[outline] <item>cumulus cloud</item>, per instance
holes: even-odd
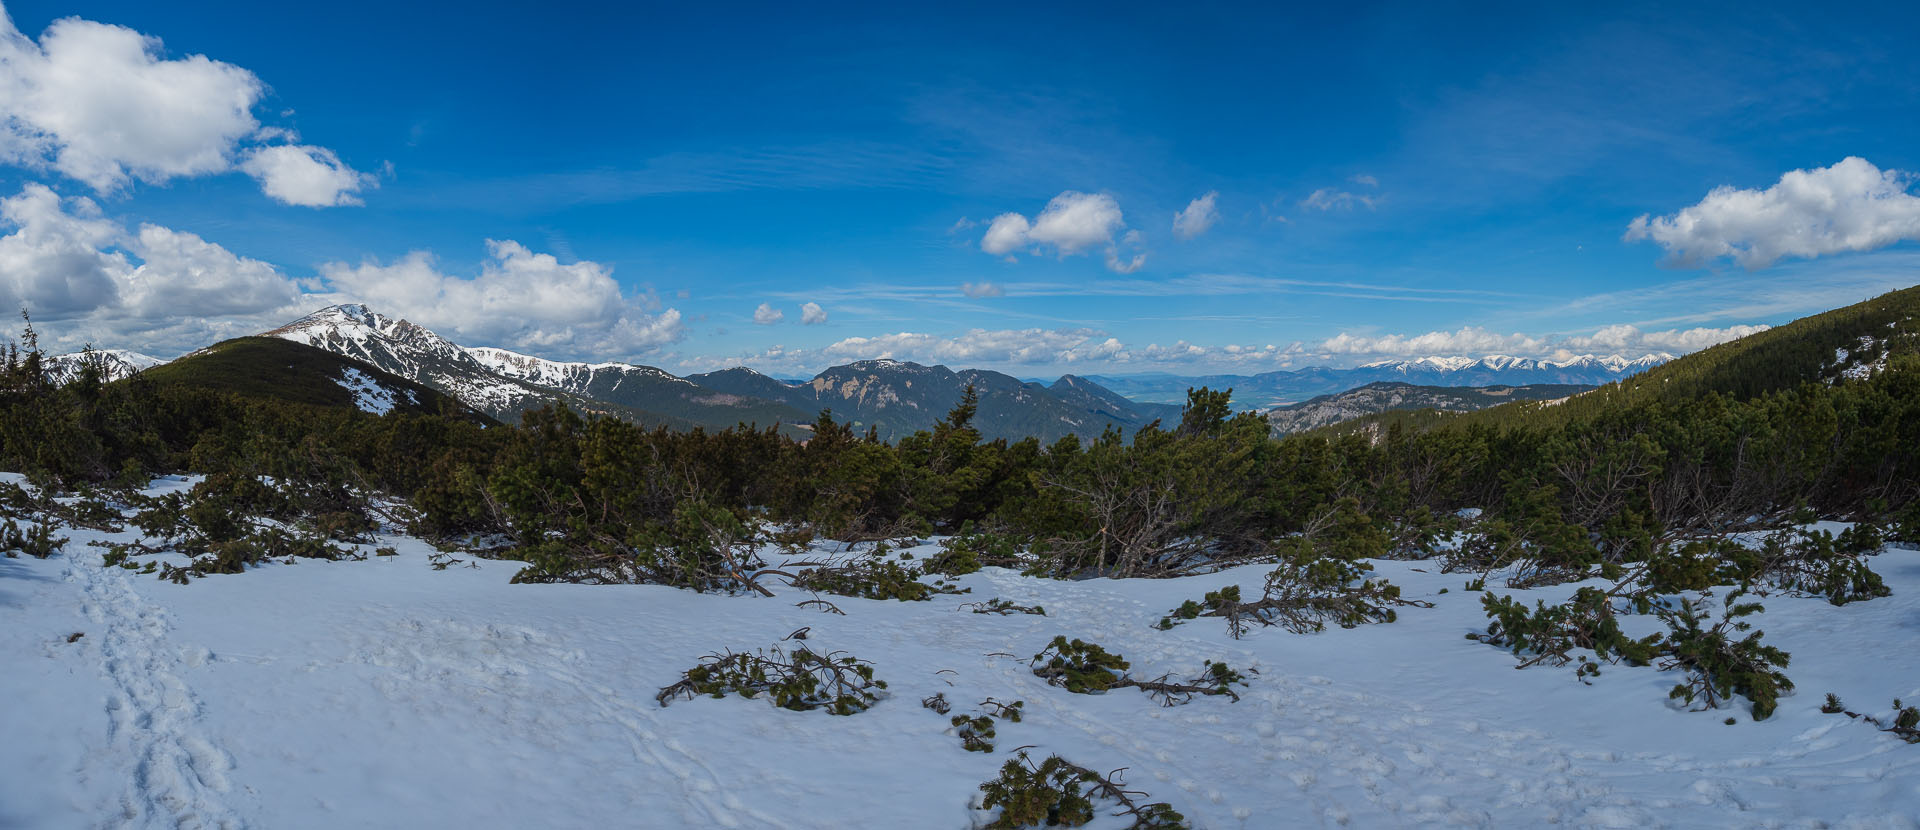
[[[1006,213],[995,217],[990,223],[987,231],[982,238],[981,247],[983,251],[998,256],[1006,256],[1026,246],[1028,242],[1027,235],[1031,226],[1025,216],[1017,213]]]
[[[285,129],[263,128],[252,112],[267,88],[247,69],[199,55],[167,59],[161,41],[130,29],[71,17],[53,22],[37,41],[20,32],[0,7],[0,162],[56,171],[103,193],[115,193],[136,180],[156,185],[177,178],[224,173],[234,170],[246,144],[288,137]],[[339,196],[357,187],[338,187],[327,202],[316,197],[321,181],[363,181],[330,152],[319,148],[274,146],[245,151],[247,167],[274,198],[293,204],[350,204]],[[306,168],[299,168],[290,153],[305,153]]]
[[[807,302],[801,305],[802,314],[801,321],[802,325],[814,325],[827,323],[828,313],[816,302]]]
[[[1628,324],[1605,326],[1589,336],[1554,337],[1496,333],[1480,327],[1464,327],[1456,331],[1436,331],[1415,335],[1390,334],[1379,336],[1365,336],[1342,333],[1305,349],[1316,354],[1392,357],[1451,356],[1481,357],[1494,354],[1561,358],[1584,353],[1618,354],[1631,357],[1657,353],[1687,353],[1769,329],[1764,325],[1736,325],[1723,328],[1677,329],[1647,332]]]
[[[364,187],[378,186],[374,176],[355,171],[341,162],[333,151],[321,147],[298,145],[275,145],[251,149],[240,166],[242,170],[260,182],[263,192],[270,197],[285,204],[312,207],[359,205],[363,202],[353,195]]]
[[[1128,232],[1118,202],[1110,195],[1065,191],[1052,199],[1031,222],[1020,213],[1005,213],[993,218],[981,240],[981,249],[989,254],[1011,258],[1017,251],[1053,252],[1062,258],[1103,249],[1108,267],[1120,273],[1130,273],[1144,265],[1145,253],[1136,253],[1129,257],[1121,255],[1121,244],[1137,248],[1141,241],[1138,232]]]
[[[86,340],[131,345],[159,353],[205,345],[218,339],[261,330],[265,323],[300,307],[299,285],[266,263],[239,256],[194,234],[145,223],[131,233],[87,198],[63,199],[45,185],[29,184],[18,194],[0,201],[0,279],[0,306],[27,309],[40,321],[55,322],[49,346],[71,348]]]
[[[1903,241],[1920,240],[1920,197],[1909,192],[1914,176],[1897,170],[1882,170],[1860,157],[1849,157],[1827,168],[1787,171],[1775,185],[1762,190],[1722,186],[1714,189],[1700,202],[1669,216],[1642,215],[1631,222],[1624,237],[1628,241],[1650,240],[1667,250],[1671,263],[1692,268],[1726,256],[1749,270],[1766,267],[1785,257],[1811,258],[1829,254],[1872,250]]]
[[[1192,239],[1206,232],[1218,221],[1219,215],[1216,207],[1217,191],[1210,191],[1202,196],[1191,201],[1186,208],[1176,213],[1173,222],[1173,229],[1176,235],[1183,239]]]
[[[818,357],[833,362],[883,358],[968,365],[981,364],[1060,364],[1109,357],[1121,350],[1120,342],[1095,330],[1048,330],[1035,328],[1015,330],[973,329],[955,336],[907,332],[867,337],[846,338],[818,350]]]
[[[912,332],[850,337],[816,349],[776,346],[751,356],[681,358],[681,365],[693,370],[749,365],[785,372],[810,373],[828,366],[866,359],[885,358],[958,367],[1081,366],[1131,370],[1258,372],[1312,366],[1349,366],[1379,359],[1436,356],[1481,358],[1494,355],[1565,360],[1585,354],[1612,355],[1634,358],[1646,355],[1686,353],[1768,329],[1764,326],[1737,325],[1728,327],[1643,331],[1631,325],[1606,326],[1587,336],[1501,334],[1477,327],[1412,335],[1367,336],[1345,333],[1316,342],[1205,345],[1178,339],[1171,343],[1129,344],[1103,331],[1088,329],[973,329],[955,334]]]
[[[49,345],[72,348],[86,341],[171,355],[229,337],[259,332],[328,304],[353,300],[436,329],[465,344],[506,346],[557,357],[627,357],[685,337],[679,311],[661,308],[654,295],[623,292],[607,267],[590,261],[564,263],[512,241],[488,241],[489,261],[471,278],[442,273],[431,254],[415,251],[387,265],[371,259],[358,265],[323,264],[320,279],[294,280],[269,263],[239,255],[196,234],[148,223],[130,231],[88,198],[63,199],[46,185],[30,184],[0,204],[0,307],[27,308],[37,320],[52,323]]]
[[[1411,336],[1392,334],[1377,337],[1357,336],[1343,332],[1320,343],[1317,350],[1331,354],[1362,355],[1481,355],[1499,353],[1539,353],[1548,349],[1547,340],[1519,334],[1501,335],[1482,328],[1469,326],[1453,332],[1437,331]]]
[[[754,311],[752,317],[754,323],[760,325],[774,325],[784,320],[784,313],[768,303],[762,302]]]
[[[131,244],[144,263],[127,276],[122,289],[122,305],[131,316],[149,319],[185,315],[239,315],[287,307],[301,300],[299,288],[270,264],[238,255],[197,235],[150,224],[143,224]]]
[[[125,232],[118,224],[101,217],[99,209],[90,199],[76,199],[64,205],[59,196],[43,185],[29,184],[17,195],[0,201],[0,220],[14,231],[0,239],[0,308],[13,309],[24,307],[36,314],[55,317],[74,315],[117,304],[121,279],[130,267],[124,255],[103,250],[119,241]]]
[[[514,241],[487,240],[490,258],[472,278],[441,273],[431,253],[415,251],[386,266],[372,259],[355,266],[336,262],[320,266],[321,275],[339,296],[363,302],[390,315],[405,317],[468,344],[503,346],[559,356],[624,357],[683,339],[686,331],[677,309],[658,311],[659,301],[650,294],[628,296],[613,278],[608,267],[588,260],[563,265],[553,255],[536,253]]]
[[[1632,325],[1620,324],[1601,328],[1590,336],[1568,338],[1561,346],[1570,351],[1640,352],[1665,351],[1682,353],[1695,351],[1768,330],[1770,325],[1737,325],[1720,328],[1701,327],[1648,332]]]
[[[967,297],[976,299],[1005,296],[1006,292],[1003,287],[991,282],[983,281],[978,283],[971,282],[963,283],[960,288],[962,294]]]
[[[1116,199],[1106,194],[1086,194],[1067,190],[1051,200],[1035,220],[1027,238],[1036,244],[1053,246],[1063,255],[1076,254],[1093,247],[1113,245],[1115,233],[1126,226]]]

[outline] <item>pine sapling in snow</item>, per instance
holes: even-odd
[[[1186,830],[1191,826],[1182,815],[1164,802],[1140,803],[1147,793],[1127,790],[1119,779],[1120,769],[1104,776],[1054,755],[1035,765],[1023,751],[1003,765],[999,777],[981,785],[981,810],[1000,810],[994,820],[984,826],[990,830],[1019,830],[1023,828],[1084,826],[1095,819],[1096,802],[1110,802],[1114,807],[1113,816],[1132,818],[1129,830]]]
[[[1793,684],[1780,670],[1789,664],[1789,653],[1760,642],[1764,633],[1757,630],[1738,639],[1734,637],[1753,628],[1744,618],[1763,611],[1761,604],[1736,602],[1746,592],[1736,590],[1728,595],[1722,617],[1710,627],[1702,627],[1708,617],[1689,599],[1667,618],[1671,630],[1659,668],[1684,670],[1686,678],[1671,690],[1669,697],[1691,705],[1698,701],[1706,709],[1718,708],[1734,695],[1744,695],[1752,702],[1751,710],[1755,720],[1764,720],[1776,710],[1779,695],[1793,691]]]
[[[1169,673],[1150,680],[1137,679],[1125,672],[1131,665],[1119,655],[1110,653],[1098,645],[1058,636],[1040,653],[1031,660],[1033,674],[1073,693],[1098,694],[1115,688],[1132,687],[1141,690],[1168,706],[1186,703],[1195,695],[1226,696],[1235,701],[1239,699],[1232,686],[1247,684],[1245,676],[1224,663],[1207,662],[1200,674],[1183,681],[1174,681]]]
[[[1911,744],[1920,744],[1920,707],[1906,706],[1897,698],[1892,701],[1892,714],[1888,720],[1871,715],[1849,711],[1836,695],[1829,693],[1820,711],[1830,714],[1843,714],[1850,718],[1863,721],[1884,732],[1892,734]]]
[[[880,699],[887,684],[875,678],[872,664],[841,652],[822,654],[800,645],[789,654],[776,646],[764,652],[710,654],[694,667],[685,671],[679,681],[661,688],[655,698],[663,708],[682,696],[689,700],[702,695],[723,698],[730,694],[752,699],[764,694],[775,706],[798,711],[822,709],[833,715],[850,715],[865,711]]]

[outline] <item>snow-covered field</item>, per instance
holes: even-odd
[[[795,607],[807,594],[733,598],[648,586],[508,585],[516,563],[486,560],[433,570],[425,543],[393,536],[399,557],[276,565],[179,585],[100,564],[99,534],[65,528],[66,552],[47,560],[0,559],[0,827],[965,827],[986,817],[969,805],[1014,747],[1028,745],[1102,771],[1126,767],[1125,781],[1208,828],[1458,826],[1920,828],[1920,748],[1817,707],[1833,691],[1855,708],[1882,713],[1892,698],[1920,699],[1920,552],[1891,548],[1873,560],[1894,596],[1835,608],[1818,599],[1769,597],[1758,627],[1794,656],[1788,672],[1799,688],[1769,721],[1753,722],[1743,709],[1688,713],[1666,701],[1675,675],[1619,665],[1585,686],[1566,668],[1515,669],[1512,655],[1462,637],[1485,626],[1478,594],[1423,562],[1379,562],[1379,572],[1434,609],[1403,608],[1399,622],[1301,637],[1270,627],[1232,641],[1220,620],[1203,619],[1163,632],[1151,626],[1180,601],[1233,582],[1257,592],[1264,566],[1175,581],[1045,581],[994,568],[959,580],[972,593],[912,603],[834,598],[844,617]],[[890,697],[851,718],[785,710],[735,697],[656,704],[654,692],[710,651],[764,649],[805,626],[813,649],[842,649],[874,663]],[[1058,633],[1094,641],[1131,659],[1136,676],[1194,672],[1208,659],[1259,670],[1237,703],[1211,696],[1168,708],[1129,688],[1100,696],[1073,695],[1031,676],[1026,661]],[[945,718],[919,704],[941,692],[964,714],[986,697],[1027,701],[1023,723],[1001,723],[996,754],[964,752]],[[972,614],[959,606],[996,597],[1045,606],[1049,616]],[[1553,600],[1574,590],[1508,591]]]

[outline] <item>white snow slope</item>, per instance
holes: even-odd
[[[1752,722],[1743,708],[1691,713],[1668,705],[1674,674],[1619,666],[1585,686],[1566,668],[1515,669],[1511,655],[1461,636],[1485,626],[1478,593],[1418,562],[1379,562],[1381,572],[1435,609],[1404,609],[1399,622],[1302,637],[1267,628],[1235,642],[1216,619],[1158,632],[1150,626],[1179,601],[1232,582],[1257,591],[1262,566],[1173,581],[1040,581],[995,568],[960,580],[973,593],[913,603],[834,598],[844,617],[794,607],[806,594],[734,598],[646,586],[508,585],[517,563],[487,560],[434,571],[424,542],[389,536],[401,555],[358,562],[275,564],[182,586],[100,564],[99,533],[63,529],[72,542],[51,560],[0,559],[0,827],[802,827],[963,828],[989,817],[968,806],[1012,749],[1026,744],[1102,771],[1126,767],[1125,781],[1208,828],[1371,827],[1920,827],[1920,748],[1818,708],[1826,691],[1881,715],[1894,696],[1920,700],[1920,553],[1890,548],[1872,561],[1895,595],[1838,608],[1817,599],[1770,597],[1759,627],[1794,656],[1788,673],[1800,688],[1769,721]],[[785,710],[735,697],[656,704],[654,693],[708,652],[767,647],[805,626],[815,649],[843,649],[874,663],[891,696],[850,718]],[[1089,697],[1047,686],[1028,672],[1026,660],[1056,634],[1089,639],[1125,655],[1137,676],[1195,672],[1208,658],[1259,671],[1238,703],[1215,697],[1167,708],[1130,689]],[[940,691],[964,714],[987,697],[1026,701],[1026,719],[1000,725],[997,753],[970,753],[921,699]],[[1046,606],[1049,617],[973,615],[960,604],[997,597]],[[1556,599],[1574,590],[1565,586],[1515,595]]]
[[[403,389],[397,391],[382,385],[371,376],[354,367],[345,367],[335,383],[354,394],[356,407],[371,414],[382,415],[389,413],[402,398],[412,405],[418,403],[412,391]]]

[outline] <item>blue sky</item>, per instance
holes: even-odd
[[[630,360],[688,372],[744,363],[785,376],[879,355],[1018,372],[1251,372],[1426,354],[1675,353],[1920,281],[1920,203],[1908,171],[1920,170],[1920,83],[1907,37],[1920,23],[1910,4],[1856,9],[1656,4],[1586,16],[1529,5],[1341,4],[1323,10],[1204,5],[872,7],[538,9],[515,5],[13,2],[1,61],[0,300],[30,307],[52,338],[172,354],[353,299],[461,339],[559,358]]]

